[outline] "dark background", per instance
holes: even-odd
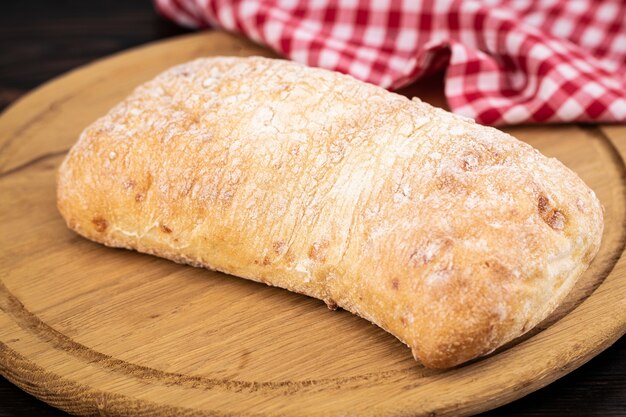
[[[69,70],[112,53],[148,42],[190,32],[165,20],[156,14],[149,0],[91,0],[73,1],[51,0],[0,0],[0,110],[5,108],[21,96],[44,82]],[[483,414],[487,417],[506,416],[626,416],[626,338],[622,338],[614,345],[582,367],[543,389],[496,410]],[[62,412],[47,405],[22,391],[0,377],[0,416],[68,416]]]

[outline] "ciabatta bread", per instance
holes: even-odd
[[[235,275],[322,299],[331,307],[339,306],[379,325],[410,346],[415,357],[429,367],[449,367],[488,353],[532,328],[554,310],[592,260],[599,247],[603,226],[602,209],[593,192],[568,168],[505,133],[340,74],[280,60],[224,57],[198,60],[170,69],[142,86],[83,132],[60,168],[58,179],[58,206],[69,227],[85,237],[109,246],[127,248]]]

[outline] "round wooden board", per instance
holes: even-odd
[[[605,207],[606,227],[601,251],[566,303],[535,331],[486,358],[449,371],[427,370],[414,361],[409,350],[391,335],[346,311],[329,311],[322,302],[272,287],[132,252],[107,248],[83,239],[67,229],[55,207],[55,170],[81,130],[140,84],[170,66],[204,55],[272,55],[267,51],[232,36],[214,32],[189,36],[132,50],[79,69],[41,87],[6,111],[0,119],[1,270],[0,295],[0,373],[28,392],[57,407],[78,415],[273,415],[366,415],[371,416],[472,414],[512,401],[557,379],[605,349],[626,331],[626,260],[622,255],[625,241],[626,199],[625,169],[626,139],[626,128],[617,126],[579,126],[573,125],[511,128],[506,130],[573,168],[596,192]],[[441,86],[423,82],[405,91],[442,106]]]

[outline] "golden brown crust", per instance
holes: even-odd
[[[602,230],[602,209],[593,192],[569,169],[500,131],[478,125],[466,119],[336,73],[265,58],[214,58],[197,60],[169,70],[139,88],[133,94],[85,130],[61,166],[58,178],[58,207],[70,227],[85,237],[108,245],[129,248],[263,282],[322,299],[331,307],[338,305],[381,326],[406,343],[427,367],[450,367],[489,352],[534,327],[557,306],[598,251]]]

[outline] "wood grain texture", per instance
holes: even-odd
[[[132,51],[75,71],[27,96],[0,117],[0,192],[5,197],[0,217],[5,233],[1,235],[0,336],[0,373],[19,386],[51,404],[76,414],[145,415],[164,414],[199,415],[334,415],[350,411],[362,415],[470,414],[503,404],[539,388],[574,369],[614,342],[626,329],[626,261],[622,259],[626,213],[623,154],[615,138],[624,136],[624,128],[616,128],[611,136],[598,127],[565,126],[508,128],[509,132],[568,164],[595,190],[606,209],[606,230],[600,254],[566,303],[532,334],[487,358],[448,372],[427,370],[414,363],[409,352],[392,336],[347,312],[329,312],[321,302],[273,288],[131,252],[104,248],[68,232],[54,206],[54,171],[81,130],[139,84],[171,65],[200,56],[268,54],[252,45],[221,33],[195,35]],[[418,91],[425,100],[438,101],[438,91]]]

